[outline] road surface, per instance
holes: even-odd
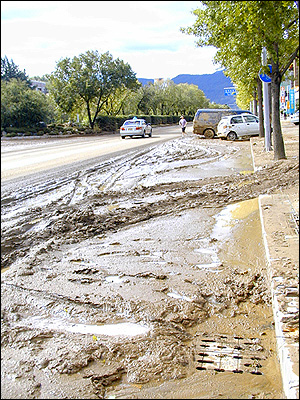
[[[13,179],[22,177],[71,164],[109,155],[120,152],[128,151],[141,146],[148,146],[166,140],[172,139],[179,136],[180,132],[177,127],[168,127],[153,128],[153,136],[150,138],[127,138],[123,141],[118,134],[110,135],[88,137],[52,138],[30,138],[32,139],[23,138],[3,140],[1,147],[1,178],[2,182]]]

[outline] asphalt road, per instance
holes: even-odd
[[[154,127],[152,137],[140,138],[140,137],[121,139],[118,134],[88,137],[50,138],[45,139],[41,138],[22,138],[2,140],[1,147],[1,180],[3,185],[5,182],[22,178],[20,182],[24,182],[24,178],[36,174],[41,178],[41,173],[50,171],[58,173],[64,171],[66,166],[66,174],[71,167],[72,172],[77,168],[82,168],[82,162],[86,166],[86,161],[103,159],[119,153],[121,154],[143,146],[150,146],[157,143],[175,138],[180,135],[180,129],[176,126],[169,126],[165,127]]]

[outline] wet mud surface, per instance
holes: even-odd
[[[135,152],[130,156],[117,157],[68,179],[50,182],[24,191],[5,193],[2,198],[2,300],[1,304],[2,352],[1,384],[2,398],[282,398],[282,385],[277,357],[270,296],[258,207],[258,196],[291,186],[298,181],[298,165],[294,160],[276,163],[253,173],[249,142],[203,141],[191,136]]]

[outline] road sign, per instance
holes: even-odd
[[[224,88],[224,94],[225,96],[236,95],[236,89],[233,87],[227,87],[229,88]]]
[[[269,83],[271,82],[271,78],[270,76],[266,74],[261,74],[260,72],[259,77],[260,78],[262,82]],[[271,74],[272,72],[272,67],[269,63],[268,67],[269,65],[269,70]]]
[[[293,114],[295,111],[295,96],[294,89],[290,89],[289,93],[290,107],[289,105],[290,114]]]

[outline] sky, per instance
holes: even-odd
[[[212,62],[217,49],[210,47],[201,48],[196,46],[197,37],[180,32],[180,28],[192,26],[196,20],[196,16],[192,14],[192,10],[200,7],[200,1],[1,1],[1,58],[6,57],[16,65],[30,77],[43,75],[54,72],[58,61],[67,57],[71,59],[89,50],[93,51],[97,50],[100,54],[109,52],[114,59],[119,58],[130,65],[137,78],[157,79],[155,78],[171,79],[180,74],[212,74],[221,68]]]

